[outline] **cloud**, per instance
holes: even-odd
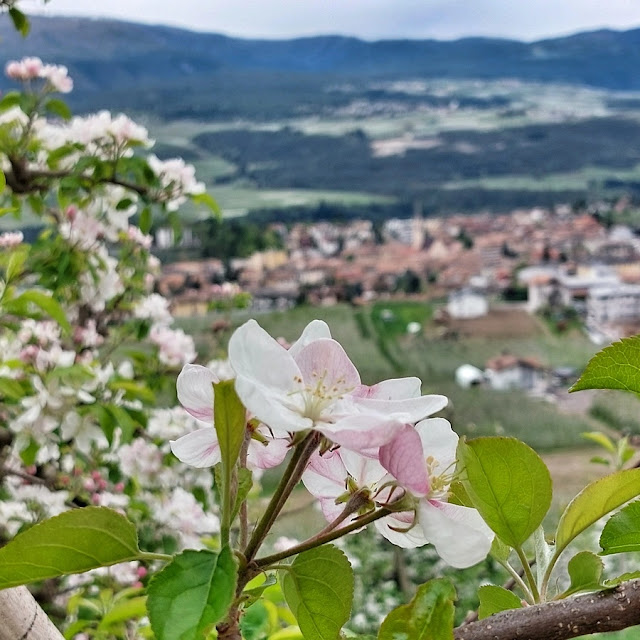
[[[633,0],[539,0],[530,3],[507,0],[180,0],[179,4],[165,0],[111,0],[107,3],[95,3],[84,0],[55,0],[42,9],[41,4],[32,0],[24,9],[36,8],[49,15],[80,15],[110,17],[150,23],[160,23],[239,36],[278,38],[331,33],[353,35],[369,39],[390,38],[432,38],[447,39],[473,35],[501,36],[528,40],[585,30],[606,27],[625,29],[640,25],[640,2]]]

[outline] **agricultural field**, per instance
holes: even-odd
[[[140,115],[159,144],[158,151],[161,156],[180,155],[191,161],[226,215],[233,216],[261,210],[284,210],[294,207],[312,209],[321,203],[356,209],[376,204],[388,207],[389,215],[399,215],[398,203],[421,199],[427,214],[490,208],[500,212],[519,206],[540,206],[636,192],[640,187],[640,160],[634,140],[639,136],[640,114],[634,92],[624,94],[593,88],[515,81],[418,80],[356,83],[317,88],[323,98],[303,116],[276,110],[258,116],[240,111],[234,117],[209,119],[160,119],[147,113]]]

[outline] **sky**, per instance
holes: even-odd
[[[416,38],[452,39],[473,35],[512,38],[528,41],[600,28],[628,29],[640,26],[640,0],[172,0],[110,0],[106,2],[91,0],[54,0],[43,6],[42,0],[22,0],[20,5],[26,13],[107,17],[154,24],[163,24],[242,37],[284,38],[324,34],[338,34],[358,36],[365,39]]]

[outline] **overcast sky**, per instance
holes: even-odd
[[[27,13],[44,12],[49,15],[73,15],[111,17],[134,21],[165,24],[238,36],[277,38],[322,34],[338,34],[353,35],[368,39],[391,38],[428,38],[449,39],[472,35],[496,36],[530,40],[605,27],[620,29],[640,27],[640,0],[172,0],[52,0],[43,10],[41,0],[23,0],[21,5]]]

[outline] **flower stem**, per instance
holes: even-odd
[[[247,562],[252,561],[292,491],[299,481],[311,456],[319,444],[322,436],[317,431],[311,431],[295,448],[290,461],[261,519],[256,526],[244,552]]]
[[[159,560],[165,562],[170,562],[174,559],[172,555],[150,552],[141,552],[136,559],[143,561],[148,561]]]
[[[239,524],[240,528],[239,535],[239,548],[246,548],[248,537],[248,508],[246,496],[240,505],[239,516],[240,520]],[[245,435],[240,454],[240,468],[246,468],[247,465],[248,449],[251,439],[251,432],[248,427],[245,431]]]
[[[522,565],[534,602],[535,603],[540,603],[540,595],[533,575],[531,571],[530,564],[524,552],[519,545],[515,550]]]
[[[529,604],[533,605],[534,601],[533,596],[529,588],[517,571],[510,565],[508,561],[504,561],[500,559],[494,557],[499,563],[511,576],[513,580],[519,587],[523,593],[525,598]]]
[[[256,559],[253,564],[259,568],[263,568],[268,567],[274,563],[302,552],[315,548],[339,538],[366,525],[394,512],[385,507],[379,509],[363,516],[347,526],[331,531],[323,535],[317,535],[293,547],[282,552]]]

